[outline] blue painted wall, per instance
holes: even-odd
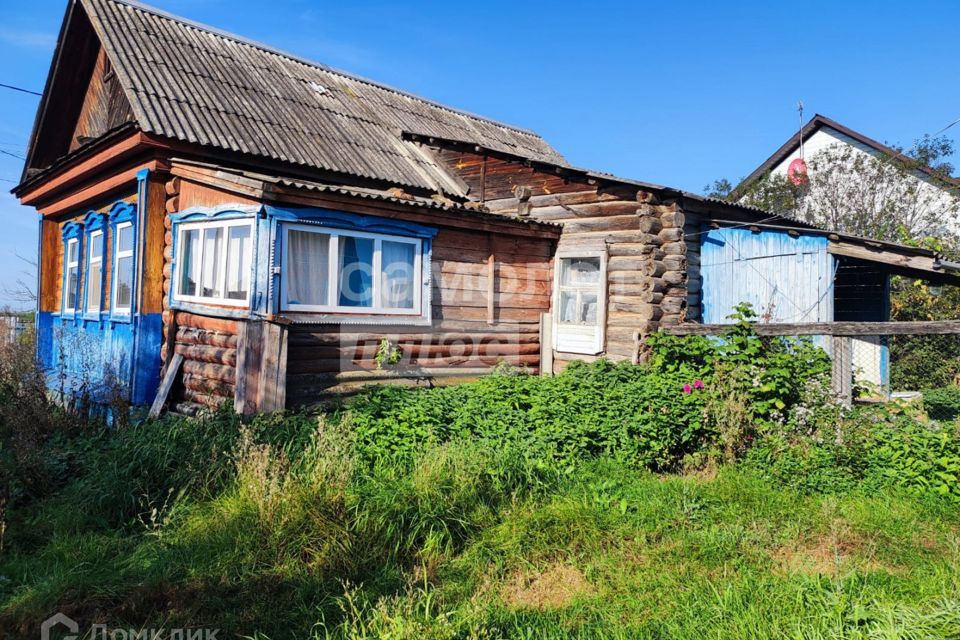
[[[755,232],[745,228],[704,229],[701,238],[702,312],[704,323],[725,323],[736,305],[742,302],[750,302],[763,321],[791,323],[832,321],[834,306],[833,283],[835,271],[835,258],[827,252],[827,238],[820,236],[805,236],[793,237],[786,232],[767,230]]]
[[[835,256],[827,252],[828,238],[817,235],[792,236],[786,232],[766,229],[756,232],[746,228],[728,228],[712,229],[704,226],[701,236],[702,320],[709,324],[725,324],[736,305],[742,302],[750,302],[762,322],[803,323],[828,322],[836,320],[886,320],[888,315],[889,287],[887,277],[875,278],[874,299],[849,301],[843,298],[844,285],[849,279]],[[889,388],[889,350],[885,340],[855,339],[853,345],[855,369],[860,369],[859,378],[883,390]],[[814,342],[830,353],[832,340],[824,336],[814,336]],[[842,307],[844,318],[837,318],[837,307]]]
[[[62,317],[58,314],[41,313],[38,322],[38,356],[47,373],[49,387],[57,394],[64,393],[67,397],[88,394],[93,403],[106,404],[115,390],[119,391],[135,405],[143,405],[152,402],[159,384],[161,334],[162,324],[160,313],[138,316],[131,322]],[[140,341],[134,341],[134,335],[140,332]]]
[[[87,312],[84,306],[89,277],[87,252],[82,250],[80,267],[83,277],[78,293],[81,303],[74,313],[43,311],[37,313],[37,356],[47,375],[49,388],[66,402],[81,395],[96,404],[107,404],[117,391],[135,406],[151,404],[158,388],[161,364],[162,316],[157,312],[145,313],[137,307],[140,287],[161,286],[161,282],[141,282],[142,262],[137,261],[144,253],[147,171],[142,171],[139,175],[136,204],[120,200],[109,207],[109,214],[102,211],[79,214],[63,229],[69,233],[77,226],[80,238],[86,238],[92,229],[110,230],[110,252],[103,255],[103,268],[110,271],[110,289],[116,285],[114,254],[116,250],[116,224],[128,222],[133,225],[134,233],[132,300],[129,312],[113,312],[110,308],[112,296],[105,296],[98,311]]]

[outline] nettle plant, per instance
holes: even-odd
[[[809,338],[792,338],[760,336],[755,329],[756,314],[751,304],[741,303],[728,318],[735,322],[719,337],[680,337],[657,334],[650,338],[651,355],[650,364],[655,370],[667,372],[687,371],[694,380],[701,380],[713,398],[728,402],[732,407],[743,405],[746,414],[742,417],[762,427],[787,421],[792,410],[802,406],[810,391],[810,387],[827,382],[831,367],[829,356]]]

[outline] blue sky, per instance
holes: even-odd
[[[736,179],[749,173],[797,129],[796,100],[804,100],[807,118],[817,111],[878,140],[908,145],[922,134],[935,132],[960,117],[960,86],[955,71],[960,54],[960,3],[944,1],[882,2],[500,2],[323,2],[315,0],[153,0],[160,8],[488,117],[536,130],[576,165],[695,191],[717,177]],[[28,2],[5,1],[0,9],[0,83],[42,90],[66,1],[35,0]],[[0,153],[0,290],[12,285],[26,265],[16,256],[36,253],[36,218],[7,193],[21,175],[21,160]],[[24,156],[37,102],[36,97],[0,89],[0,150]],[[960,124],[946,133],[960,139]],[[0,291],[0,306],[13,302]]]

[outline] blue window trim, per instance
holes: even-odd
[[[87,289],[90,283],[90,271],[89,256],[84,256],[87,258],[84,262],[83,270],[84,274],[81,306],[83,310],[83,318],[90,320],[100,320],[105,312],[104,288],[105,276],[110,260],[106,250],[107,246],[107,240],[106,215],[98,212],[90,211],[84,219],[85,250],[89,250],[92,240],[92,236],[96,231],[101,231],[100,241],[101,247],[100,301],[98,311],[88,311],[88,302]]]
[[[83,281],[81,277],[83,271],[84,231],[82,222],[72,221],[63,226],[62,230],[63,252],[63,274],[61,296],[60,313],[61,317],[76,318],[78,310],[82,308],[81,303]],[[66,306],[67,296],[67,275],[68,271],[67,262],[69,255],[67,248],[70,240],[77,240],[77,295],[76,306],[68,310]]]
[[[268,302],[268,312],[291,317],[296,323],[416,326],[431,325],[432,319],[432,243],[439,229],[407,221],[319,208],[295,208],[277,207],[266,205],[264,209],[268,218],[270,243],[269,248],[268,272],[264,276]],[[363,232],[421,239],[421,313],[408,315],[352,314],[337,312],[301,312],[281,311],[280,279],[285,275],[281,273],[284,224],[313,225],[338,230]]]
[[[263,207],[256,205],[223,205],[216,207],[198,207],[189,209],[170,215],[172,240],[171,253],[171,282],[167,297],[169,308],[191,312],[214,312],[217,316],[243,319],[252,317],[251,309],[256,308],[259,294],[257,287],[258,277],[258,242],[260,225],[258,221],[262,217]],[[201,302],[178,300],[176,296],[179,273],[179,245],[180,227],[181,223],[230,221],[231,220],[252,220],[252,249],[250,283],[251,283],[250,302],[247,306],[222,307],[214,305],[208,305]]]
[[[421,313],[417,315],[400,316],[307,313],[283,314],[297,317],[296,322],[317,323],[423,326],[432,323],[432,241],[438,232],[437,228],[400,220],[319,208],[278,207],[269,205],[243,205],[230,204],[214,207],[193,208],[170,215],[172,235],[171,287],[167,295],[170,308],[183,311],[212,313],[217,316],[242,319],[279,313],[280,253],[283,223],[307,224],[347,231],[351,230],[420,239],[422,248],[421,262],[422,276]],[[188,222],[223,221],[237,219],[253,219],[253,244],[250,306],[229,308],[175,300],[178,272],[180,224]]]
[[[133,234],[133,253],[131,257],[131,271],[135,271],[138,249],[136,240],[137,228],[137,204],[121,201],[114,204],[107,215],[109,222],[110,232],[112,240],[112,248],[110,258],[111,280],[111,288],[109,305],[110,309],[109,316],[111,322],[117,322],[130,323],[135,313],[133,290],[131,294],[131,304],[129,310],[117,310],[114,303],[117,284],[118,265],[117,258],[118,251],[117,234],[117,227],[122,224],[129,223]],[[131,273],[131,282],[134,286],[133,277],[134,273]]]

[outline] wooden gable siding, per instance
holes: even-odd
[[[487,155],[447,149],[434,149],[434,152],[447,167],[452,168],[456,175],[470,187],[470,196],[475,199],[486,201],[512,197],[516,186],[526,186],[531,188],[534,195],[541,195],[572,192],[582,190],[584,185],[569,181],[558,175],[542,172],[521,163]]]
[[[107,59],[105,51],[101,48],[97,56],[96,62],[87,88],[68,150],[72,152],[86,142],[96,139],[120,125],[134,120],[133,113],[116,76]]]

